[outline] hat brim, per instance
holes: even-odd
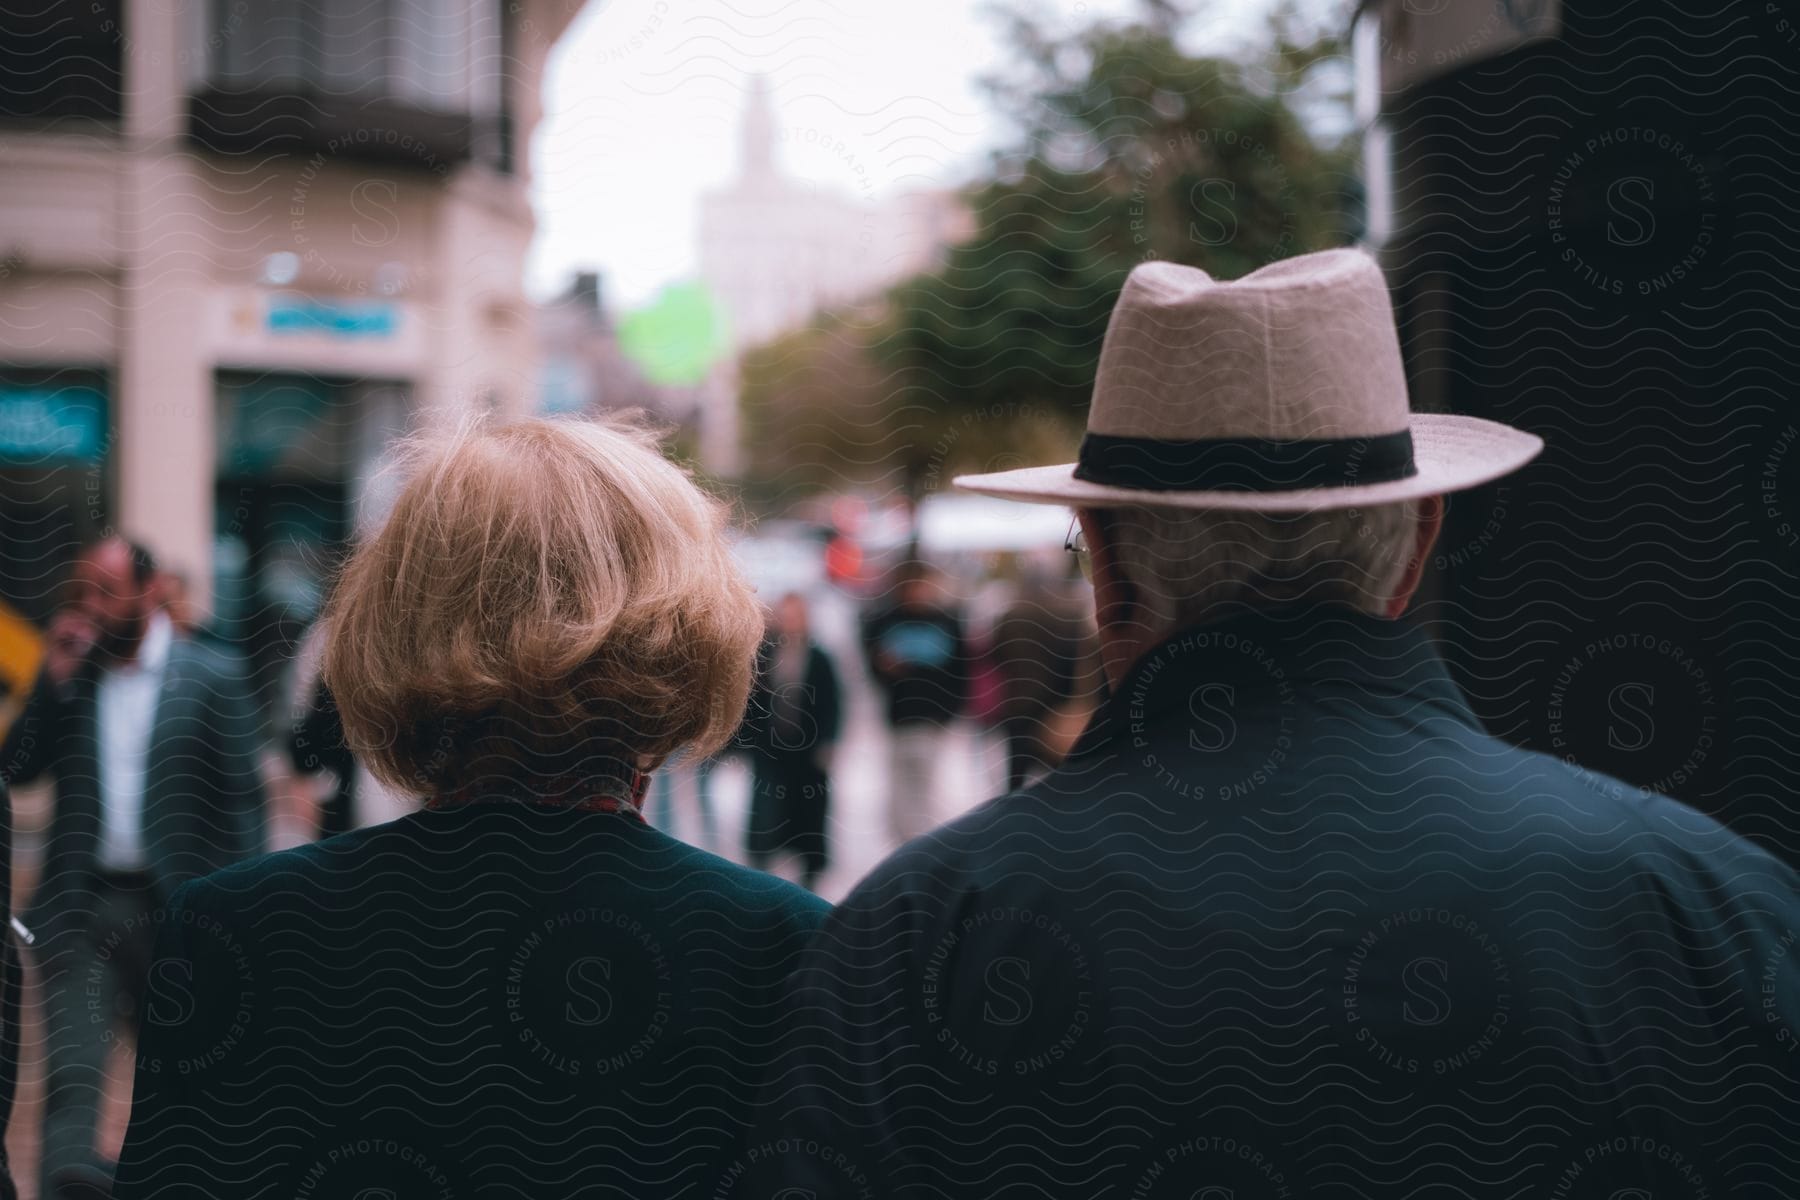
[[[1076,507],[1144,507],[1276,512],[1323,511],[1390,503],[1465,490],[1494,480],[1521,468],[1544,448],[1542,438],[1494,421],[1452,414],[1413,414],[1411,426],[1417,474],[1404,479],[1371,484],[1282,491],[1159,491],[1098,484],[1074,478],[1075,463],[955,477],[954,485],[965,490],[1021,502]]]

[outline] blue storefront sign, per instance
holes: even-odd
[[[330,301],[298,297],[274,297],[269,300],[266,322],[269,333],[284,335],[309,334],[348,339],[385,339],[395,335],[399,322],[398,306],[390,303]]]
[[[0,457],[12,461],[39,462],[49,460],[99,461],[105,450],[105,395],[93,386],[46,383],[23,385],[0,382]]]

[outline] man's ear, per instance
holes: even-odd
[[[1416,592],[1422,579],[1425,564],[1441,532],[1445,513],[1445,505],[1442,496],[1427,496],[1418,501],[1411,556],[1386,606],[1386,615],[1390,618],[1397,618],[1402,615]]]
[[[1140,609],[1135,587],[1125,573],[1119,569],[1114,550],[1112,517],[1105,509],[1078,509],[1076,515],[1087,543],[1103,669],[1112,687],[1118,688],[1141,651],[1139,632]]]

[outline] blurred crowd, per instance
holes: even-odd
[[[39,897],[32,923],[91,915],[97,930],[136,929],[128,945],[100,953],[110,934],[58,942],[77,951],[42,956],[43,983],[28,992],[49,1035],[42,1123],[42,1195],[104,1181],[89,1150],[102,1133],[109,1048],[132,1042],[145,1004],[165,857],[184,852],[141,827],[148,793],[200,768],[224,807],[242,819],[234,850],[206,866],[390,821],[407,811],[410,799],[376,778],[351,749],[331,689],[322,677],[322,625],[308,630],[293,650],[272,715],[263,716],[248,660],[196,613],[187,582],[133,540],[110,536],[77,554],[46,634],[39,681],[10,707],[1,764],[18,793],[19,893],[27,896],[40,878],[76,883],[87,894]],[[868,577],[820,585],[856,611],[854,661],[843,662],[816,635],[810,589],[789,590],[770,602],[754,685],[739,734],[716,756],[678,755],[650,778],[644,811],[653,824],[673,828],[684,801],[692,804],[698,843],[762,870],[791,858],[801,884],[815,890],[832,861],[832,836],[869,839],[857,857],[871,859],[939,824],[957,787],[945,772],[958,726],[994,748],[1006,790],[1019,789],[1054,768],[1087,720],[1101,692],[1091,600],[1074,563],[1030,554],[961,557],[948,572],[911,542],[885,555]],[[833,819],[832,798],[852,689],[861,688],[879,714],[882,823],[865,827]],[[740,832],[723,831],[713,775],[726,758],[748,767],[749,793]],[[39,777],[92,782],[89,796],[52,801]],[[109,1018],[89,1021],[90,997],[77,981],[101,980]],[[70,868],[71,832],[90,860]]]
[[[1571,1169],[1619,1196],[1731,1178],[1735,1194],[1784,1194],[1794,1120],[1767,1097],[1792,1094],[1800,879],[1789,865],[1676,799],[1501,739],[1483,727],[1413,607],[1445,526],[1446,499],[1526,467],[1545,443],[1522,428],[1410,408],[1387,285],[1367,254],[1345,249],[1284,260],[1232,284],[1168,262],[1139,266],[1117,304],[1078,462],[958,477],[965,490],[1075,514],[1059,557],[928,553],[921,522],[846,596],[839,582],[758,592],[727,504],[666,455],[656,432],[628,418],[470,423],[405,439],[393,510],[348,551],[271,719],[243,655],[186,616],[179,582],[116,532],[78,552],[26,701],[0,744],[0,784],[55,781],[47,818],[21,827],[31,907],[15,924],[35,991],[0,959],[4,1031],[44,1059],[36,1175],[43,1200],[178,1196],[601,1194],[669,1180],[668,1194],[1092,1195],[1168,1175],[1183,1195],[1371,1175],[1496,1200],[1566,1191]],[[973,729],[1003,763],[984,803],[956,813],[952,770]],[[727,829],[712,783],[724,759],[749,778],[741,829]],[[854,772],[880,786],[874,823],[844,820],[840,782]],[[833,906],[820,894],[835,858],[882,855]],[[273,760],[319,786],[317,805],[272,802]],[[20,1056],[0,1043],[0,1119]],[[1513,1176],[1474,1172],[1485,1156],[1524,1163]],[[691,789],[700,836],[674,832]]]

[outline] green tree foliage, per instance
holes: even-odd
[[[891,488],[902,479],[894,451],[907,445],[893,380],[885,378],[870,349],[875,338],[869,323],[847,314],[833,314],[806,328],[751,351],[741,360],[739,386],[743,403],[744,441],[749,450],[744,488],[746,499],[765,511],[779,510],[806,493],[855,485]]]
[[[882,463],[919,489],[921,479],[978,466],[1005,432],[962,436],[983,414],[1054,413],[1077,437],[1110,311],[1131,268],[1157,258],[1198,266],[1221,278],[1235,278],[1276,259],[1345,242],[1355,221],[1354,146],[1315,139],[1299,119],[1296,96],[1306,79],[1341,51],[1336,34],[1348,15],[1335,9],[1308,23],[1294,3],[1280,5],[1260,42],[1236,57],[1198,56],[1183,48],[1180,35],[1193,16],[1169,0],[1145,0],[1135,17],[1056,36],[1023,9],[1002,14],[1015,55],[1013,73],[987,81],[990,94],[1020,129],[1016,146],[996,156],[990,178],[968,193],[977,228],[938,271],[893,288],[884,319],[859,333],[880,391]],[[792,366],[842,351],[836,335],[809,334],[781,343],[781,360]],[[787,386],[770,357],[745,372],[754,409],[757,389]],[[841,478],[869,481],[870,445],[859,436]],[[821,438],[807,449],[830,454],[830,443]],[[792,471],[793,455],[777,451]]]

